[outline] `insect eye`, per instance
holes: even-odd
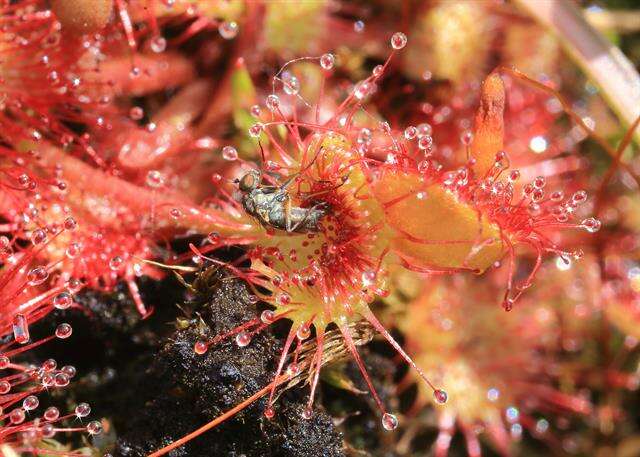
[[[250,173],[247,174],[246,174],[240,179],[239,184],[239,189],[244,192],[250,191],[256,188],[256,180],[254,175]]]

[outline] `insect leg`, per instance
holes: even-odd
[[[318,151],[310,163],[302,168],[297,172],[290,176],[280,187],[281,189],[285,189],[299,176],[310,168],[316,160],[322,151],[324,147],[320,147]]]
[[[284,203],[284,210],[285,208],[284,214],[286,226],[286,230],[289,234],[290,233],[294,231],[294,228],[292,228],[291,219],[291,212],[292,204],[290,196],[286,193],[286,199]]]
[[[310,208],[306,210],[305,216],[291,228],[291,231],[294,232],[298,229],[297,228],[301,226],[306,222],[313,211],[318,210],[324,207],[324,203],[319,203]]]
[[[348,181],[348,174],[341,177],[341,182],[338,184],[328,188],[312,193],[308,194],[304,194],[305,198],[307,199],[319,196],[332,191],[336,190],[346,183],[347,179]]]

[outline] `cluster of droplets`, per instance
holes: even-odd
[[[523,198],[530,203],[527,208],[532,217],[540,216],[546,213],[552,217],[559,223],[566,223],[575,217],[577,211],[580,206],[587,202],[588,196],[586,191],[582,190],[575,191],[572,195],[565,197],[563,190],[555,190],[547,194],[545,191],[546,180],[542,177],[536,177],[532,182],[525,185],[522,190]],[[578,226],[591,233],[597,232],[601,227],[601,222],[597,219],[593,217],[589,217],[582,220]]]
[[[0,444],[16,445],[16,449],[26,446],[35,450],[42,438],[52,438],[59,430],[72,431],[68,428],[60,429],[55,425],[61,418],[55,407],[47,408],[39,418],[36,413],[40,405],[39,393],[67,387],[77,371],[70,365],[59,367],[54,359],[48,359],[39,366],[21,363],[21,355],[54,339],[64,340],[72,336],[73,328],[67,323],[60,323],[51,335],[32,341],[29,327],[56,309],[63,310],[74,306],[74,296],[83,286],[81,281],[66,274],[58,274],[60,265],[77,255],[80,248],[75,241],[79,223],[55,197],[66,192],[67,186],[57,168],[49,178],[34,177],[25,167],[26,159],[18,155],[14,161],[15,169],[9,169],[8,177],[18,170],[17,185],[2,186],[7,189],[16,205],[14,211],[4,214],[11,222],[11,235],[0,235],[0,254],[2,265],[0,272],[0,338],[5,341],[0,344],[0,425]],[[82,427],[82,432],[98,433],[101,425],[92,423],[89,427]]]
[[[510,296],[510,284],[502,306],[509,311],[524,289],[528,288],[539,267],[539,262],[543,252],[555,252],[568,266],[571,257],[578,259],[583,256],[581,249],[572,253],[564,252],[544,235],[545,229],[570,228],[580,228],[595,234],[601,227],[601,222],[593,217],[587,217],[579,223],[575,222],[581,205],[588,201],[587,191],[579,190],[568,196],[561,190],[548,191],[546,179],[540,175],[527,184],[520,184],[520,171],[516,169],[509,170],[509,158],[503,150],[496,154],[493,166],[481,179],[476,179],[473,173],[473,159],[468,166],[443,174],[443,182],[445,186],[471,202],[494,223],[498,225],[510,243],[523,242],[535,248],[539,260],[525,282],[518,286],[519,291],[514,298]],[[511,251],[511,263],[515,259]],[[513,281],[510,275],[509,284]]]
[[[77,420],[81,420],[90,414],[91,408],[87,403],[81,403],[74,408],[73,412],[63,415],[56,406],[50,406],[38,415],[37,410],[40,404],[37,396],[29,395],[22,400],[21,407],[16,408],[5,415],[11,425],[4,430],[0,429],[0,444],[14,445],[18,448],[28,446],[30,449],[45,453],[47,449],[38,449],[38,444],[44,439],[54,438],[57,433],[67,433],[71,432],[86,433],[92,436],[102,433],[103,427],[100,421],[94,420],[83,426],[64,426],[63,423]]]
[[[39,365],[25,364],[13,360],[15,356],[47,342],[52,338],[66,339],[71,336],[72,328],[68,323],[59,324],[53,336],[28,344],[29,332],[24,318],[19,317],[15,320],[14,333],[14,343],[9,343],[0,347],[0,423],[5,422],[4,426],[0,425],[0,444],[16,445],[20,447],[27,445],[32,448],[36,448],[41,439],[54,437],[58,432],[85,432],[91,435],[97,435],[103,430],[100,421],[92,421],[81,427],[62,427],[60,423],[74,419],[82,419],[88,416],[91,410],[87,403],[78,404],[72,414],[62,415],[56,406],[48,407],[38,415],[37,410],[41,406],[38,394],[53,389],[61,389],[67,387],[76,375],[76,368],[71,365],[58,366],[57,360],[47,359]],[[15,347],[16,342],[19,346]]]
[[[425,173],[429,171],[439,171],[442,167],[434,158],[434,153],[436,149],[433,137],[433,127],[428,123],[421,123],[416,126],[410,125],[406,127],[403,133],[403,138],[411,145],[415,143],[418,149],[418,154],[416,158],[418,169],[421,173]]]
[[[22,205],[23,198],[17,198],[13,214],[3,216],[19,226],[11,229],[11,242],[0,239],[0,259],[4,261],[14,251],[25,251],[20,240],[29,238],[47,264],[34,270],[29,279],[32,285],[41,284],[43,290],[52,282],[81,278],[90,286],[109,289],[125,278],[133,295],[136,289],[134,279],[149,269],[133,260],[133,256],[144,257],[148,238],[140,233],[120,233],[120,228],[83,226],[73,236],[59,235],[77,225],[74,219],[51,221],[53,212],[65,212],[74,206],[83,206],[86,202],[73,201],[65,179],[66,165],[52,163],[50,157],[56,154],[82,156],[85,161],[105,171],[105,178],[109,175],[103,149],[94,148],[103,137],[106,127],[117,125],[122,114],[128,114],[128,119],[137,123],[152,115],[136,103],[120,112],[111,102],[131,80],[135,84],[145,77],[156,80],[159,76],[152,68],[160,62],[163,69],[170,68],[171,56],[160,56],[167,48],[167,39],[162,36],[157,24],[145,24],[134,34],[128,11],[132,6],[122,7],[112,20],[104,22],[101,29],[81,35],[67,32],[64,17],[56,17],[59,11],[52,5],[18,1],[0,7],[3,17],[4,47],[0,52],[3,62],[16,63],[15,70],[3,73],[3,82],[7,87],[7,98],[0,111],[0,120],[3,125],[3,154],[7,159],[2,166],[3,176],[0,187],[10,192],[20,189],[29,201]],[[95,218],[86,218],[97,225],[121,208],[109,207],[110,201],[101,202],[102,208],[83,208],[77,213],[101,214]],[[238,35],[239,23],[229,20],[212,20],[222,38],[229,40]],[[158,170],[149,170],[144,184],[153,189],[163,188],[166,182],[165,174]],[[60,122],[61,118],[83,126],[84,134],[78,134]],[[120,62],[125,71],[114,76],[111,68],[102,68],[105,61],[115,64]],[[44,173],[33,173],[33,162],[43,156],[48,165],[38,164]],[[56,300],[56,308],[66,307],[68,300],[63,296]],[[25,141],[33,148],[24,154],[18,144]],[[190,5],[188,16],[195,17],[202,13]],[[134,296],[139,309],[145,314],[140,296]],[[123,40],[127,40],[131,50],[123,50]],[[145,13],[139,22],[152,19]],[[114,175],[120,175],[121,171],[113,168]],[[143,249],[132,249],[132,242]],[[12,159],[15,165],[9,168]]]
[[[467,194],[473,202],[489,212],[490,216],[504,228],[512,228],[518,230],[563,224],[569,227],[576,226],[570,222],[575,216],[580,206],[587,202],[588,197],[586,191],[578,190],[568,197],[562,190],[547,191],[547,180],[541,176],[536,177],[529,183],[522,185],[519,198],[515,191],[521,176],[519,169],[509,170],[509,158],[503,150],[496,154],[493,168],[483,177],[474,180],[472,169],[473,161],[467,166],[443,174],[443,185],[460,193]],[[600,221],[590,216],[577,225],[591,233],[597,232],[601,226]],[[524,220],[531,221],[526,224]]]
[[[60,163],[53,166],[46,178],[34,176],[27,166],[27,159],[19,154],[15,160],[16,166],[9,170],[9,175],[17,174],[17,181],[26,183],[26,188],[17,187],[11,182],[0,182],[12,195],[17,205],[12,212],[4,215],[11,220],[11,238],[0,235],[0,258],[5,262],[3,276],[16,278],[26,273],[26,286],[34,289],[25,293],[35,295],[50,285],[56,293],[53,303],[53,308],[63,309],[72,305],[70,296],[84,286],[88,280],[93,287],[113,287],[122,277],[131,280],[143,270],[134,260],[134,256],[146,257],[147,240],[138,234],[122,233],[95,225],[81,223],[72,215],[75,210],[67,200],[67,182],[63,180],[65,169]],[[165,176],[157,170],[150,170],[146,177],[146,184],[153,189],[160,189],[165,183]],[[13,296],[12,303],[25,297]],[[30,240],[30,246],[25,245],[21,240]],[[10,296],[10,292],[2,291],[0,295]],[[48,263],[35,265],[43,260]],[[12,288],[17,287],[12,279]],[[51,296],[46,299],[51,304]]]
[[[29,335],[28,328],[29,324],[38,320],[45,316],[54,309],[67,309],[74,305],[73,295],[83,287],[83,283],[75,278],[66,279],[52,274],[58,261],[47,265],[31,265],[35,250],[44,248],[55,236],[48,240],[47,230],[37,229],[31,233],[32,247],[16,249],[16,245],[11,244],[6,237],[0,237],[0,242],[4,247],[5,255],[3,268],[0,272],[0,283],[3,287],[0,297],[3,301],[0,307],[3,313],[0,319],[0,328],[4,332],[13,331],[15,342],[23,344],[29,341]],[[65,225],[65,230],[73,230],[77,224],[73,218],[67,218]],[[66,249],[66,257],[71,257],[76,246],[72,242]]]
[[[109,258],[100,248],[104,241],[102,234],[94,228],[80,224],[65,201],[67,185],[62,166],[55,166],[48,170],[49,174],[40,176],[33,173],[27,166],[32,157],[29,151],[26,155],[15,154],[13,165],[7,165],[5,179],[0,184],[10,194],[15,206],[3,215],[10,221],[11,234],[0,236],[0,260],[4,263],[0,275],[0,327],[5,331],[23,327],[12,321],[24,319],[31,323],[42,318],[54,309],[66,309],[73,306],[73,295],[84,286],[83,277],[97,276],[96,266],[102,264],[102,278],[95,279],[102,282],[105,271],[109,277],[112,272],[108,266]],[[14,317],[14,311],[19,308],[21,314]],[[89,262],[90,254],[95,258],[95,262]],[[125,251],[124,243],[116,244]],[[17,340],[28,335],[16,335]],[[99,283],[104,286],[110,281]],[[17,181],[18,186],[13,182],[12,177]]]
[[[362,102],[368,97],[374,94],[377,90],[377,80],[381,78],[384,72],[385,66],[383,65],[378,65],[373,68],[371,76],[363,80],[356,82],[353,87],[352,95],[357,101]],[[392,49],[396,51],[403,49],[406,45],[408,40],[405,34],[401,32],[397,32],[392,35],[390,42]],[[322,57],[321,59],[321,65],[322,63]]]

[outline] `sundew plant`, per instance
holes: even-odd
[[[0,455],[199,456],[493,455],[634,455],[639,452],[637,410],[640,268],[638,253],[640,78],[636,70],[640,12],[630,5],[565,1],[376,1],[0,0]]]

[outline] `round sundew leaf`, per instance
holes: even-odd
[[[504,250],[498,227],[479,214],[473,206],[459,200],[457,196],[437,183],[424,185],[419,174],[405,173],[387,170],[373,185],[375,196],[385,207],[386,222],[397,232],[391,244],[395,252],[411,266],[421,269],[438,269],[461,268],[484,271],[503,256]]]

